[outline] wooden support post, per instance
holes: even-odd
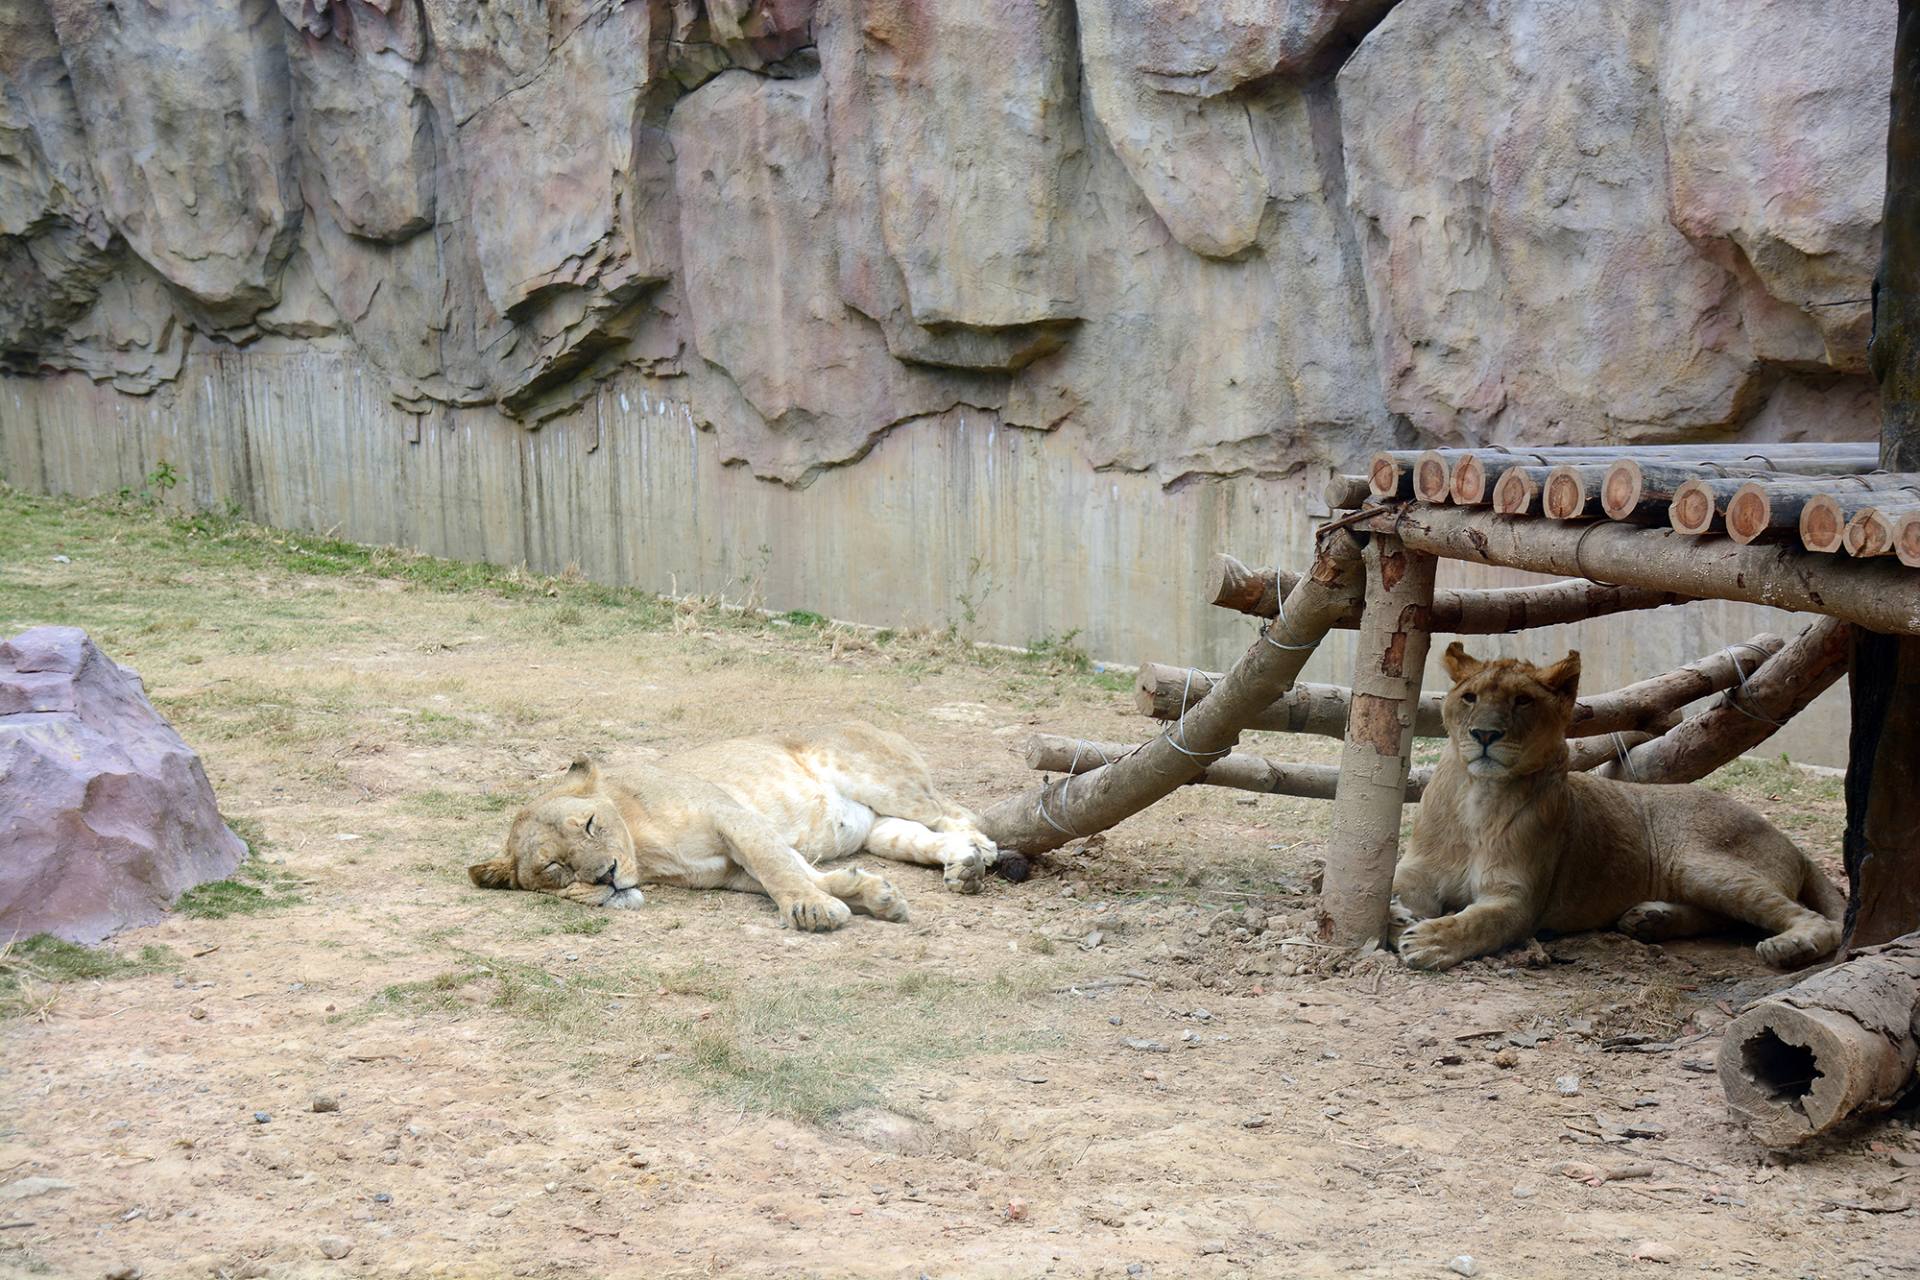
[[[1846,784],[1847,820],[1842,850],[1850,882],[1844,948],[1887,941],[1920,928],[1920,637],[1872,633],[1863,627],[1854,631],[1851,670],[1852,719]],[[1868,363],[1879,384],[1883,413],[1880,464],[1887,471],[1920,471],[1920,0],[1899,0],[1880,267],[1873,290],[1873,327]],[[1881,560],[1851,564],[1857,575],[1888,563]]]
[[[1364,612],[1356,644],[1353,705],[1345,737],[1321,897],[1321,931],[1326,940],[1341,946],[1360,946],[1384,936],[1401,823],[1401,807],[1409,775],[1414,713],[1429,645],[1436,562],[1433,557],[1408,550],[1396,537],[1376,535],[1364,550],[1366,589]]]
[[[1290,592],[1280,618],[1257,639],[1208,696],[1178,724],[1125,759],[1086,774],[1050,782],[999,802],[981,814],[981,829],[1003,849],[1020,853],[1045,851],[1105,829],[1143,809],[1198,775],[1212,760],[1227,754],[1250,719],[1288,689],[1328,631],[1360,598],[1363,578],[1357,539],[1348,529],[1337,529],[1323,535],[1313,570]]]
[[[1765,1145],[1782,1148],[1831,1130],[1849,1118],[1890,1108],[1912,1087],[1920,1045],[1920,934],[1911,934],[1816,974],[1743,1010],[1724,1030],[1717,1057],[1718,1074],[1731,1109]]]

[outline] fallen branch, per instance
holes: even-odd
[[[1730,1108],[1762,1143],[1781,1148],[1832,1129],[1850,1117],[1887,1109],[1916,1083],[1916,1018],[1920,1016],[1920,934],[1909,934],[1810,976],[1794,986],[1754,1003],[1726,1026],[1717,1056],[1718,1073]]]
[[[1663,590],[1612,586],[1579,577],[1535,586],[1473,590],[1439,590],[1435,595],[1432,624],[1435,632],[1450,634],[1493,634],[1570,623],[1617,613],[1690,602],[1692,596]],[[1279,598],[1296,584],[1297,576],[1287,571],[1247,566],[1231,555],[1215,554],[1209,570],[1205,596],[1210,604],[1267,619],[1277,614]],[[1358,627],[1361,610],[1357,605],[1333,624],[1346,630]]]
[[[1730,689],[1717,705],[1685,719],[1662,736],[1632,749],[1621,759],[1596,769],[1597,776],[1644,782],[1678,783],[1696,780],[1758,746],[1847,671],[1851,649],[1851,628],[1834,618],[1820,618],[1757,667],[1748,666],[1745,684]]]
[[[1230,750],[1249,721],[1293,685],[1298,673],[1338,618],[1358,605],[1363,587],[1358,540],[1344,528],[1325,535],[1312,572],[1289,593],[1283,613],[1179,725],[1115,764],[1034,788],[996,804],[982,814],[981,827],[1001,848],[1019,852],[1045,851],[1114,825],[1175,790]]]

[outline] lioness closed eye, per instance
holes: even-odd
[[[1455,684],[1442,705],[1449,742],[1418,810],[1410,849],[1396,869],[1390,937],[1410,966],[1440,970],[1524,939],[1543,928],[1563,932],[1615,927],[1646,942],[1710,932],[1740,920],[1770,933],[1756,948],[1763,961],[1778,968],[1800,968],[1835,949],[1845,900],[1799,848],[1757,813],[1727,796],[1696,785],[1641,785],[1568,772],[1565,736],[1574,708],[1580,665],[1577,651],[1545,669],[1519,660],[1478,661],[1456,641],[1443,656]]]
[[[795,929],[836,930],[857,910],[890,922],[908,919],[907,902],[886,878],[855,868],[821,870],[812,864],[864,851],[896,861],[943,868],[948,889],[976,893],[999,855],[970,812],[936,792],[925,763],[906,739],[858,722],[814,732],[727,740],[696,749],[665,765],[640,765],[604,773],[587,758],[576,759],[562,782],[515,816],[500,856],[468,868],[478,887],[542,891],[590,906],[634,908],[643,904],[642,883],[766,894]]]

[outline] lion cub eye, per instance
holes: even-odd
[[[584,828],[585,833],[590,839],[596,835],[594,815],[588,815]]]
[[[1517,709],[1525,708],[1532,705],[1534,701],[1533,696],[1521,694],[1515,697],[1512,705]]]
[[[1472,704],[1477,703],[1477,695],[1472,692],[1466,692],[1461,695],[1463,703]]]

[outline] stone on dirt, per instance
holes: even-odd
[[[152,707],[137,674],[110,659],[77,627],[36,627],[0,643],[0,935],[52,934],[70,941],[95,944],[120,928],[157,922],[182,891],[233,872],[247,847],[223,822],[199,758]]]
[[[353,1242],[345,1237],[331,1235],[320,1238],[318,1246],[323,1256],[329,1259],[338,1260],[347,1257],[353,1248]]]

